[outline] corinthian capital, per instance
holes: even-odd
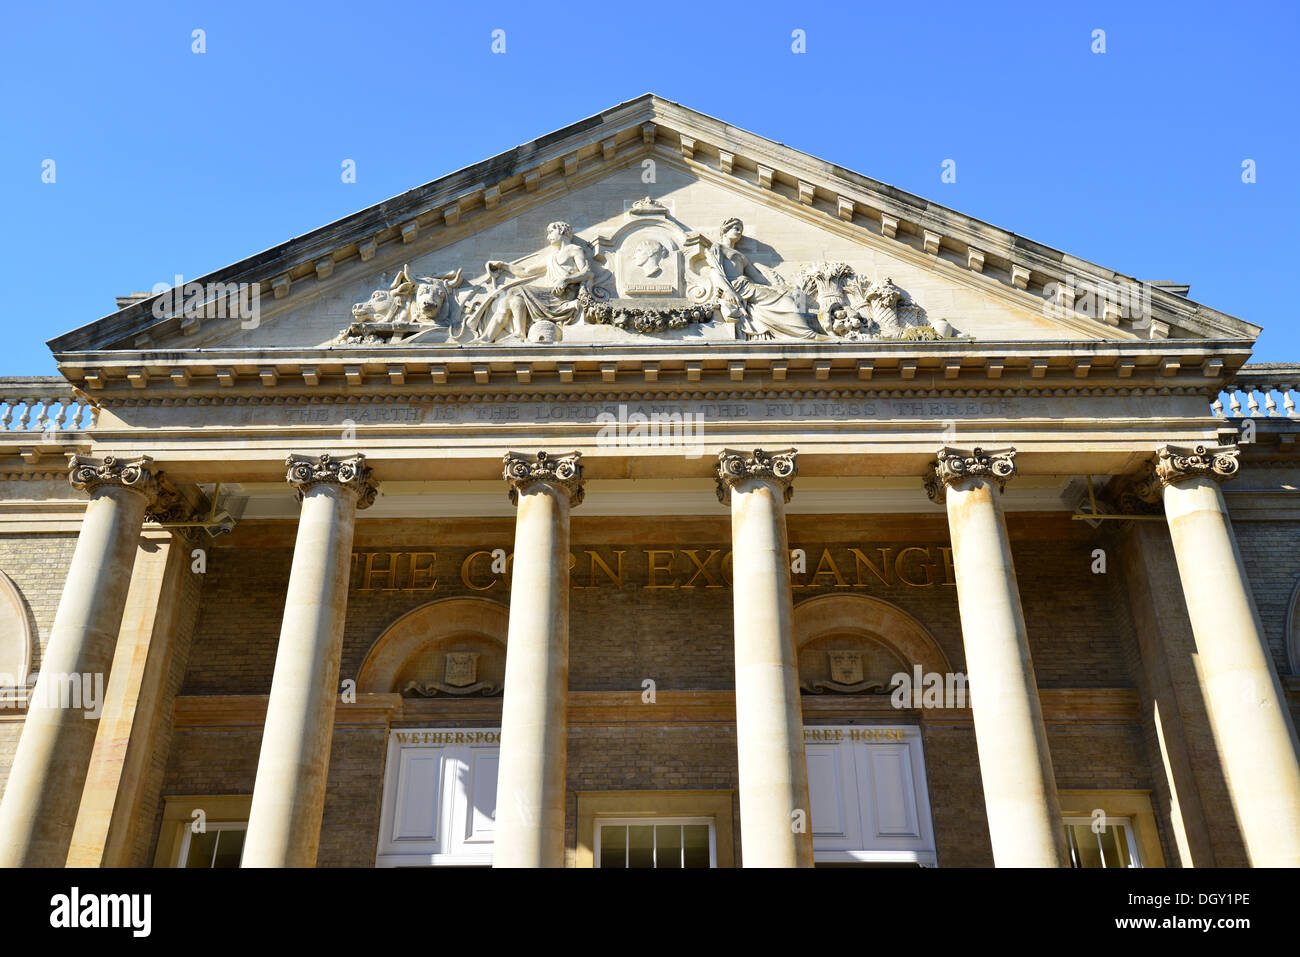
[[[145,456],[123,459],[111,455],[98,459],[88,456],[76,455],[70,461],[69,481],[75,489],[91,494],[101,488],[110,487],[127,489],[144,495],[152,503],[159,493],[161,473],[152,467],[152,458]]]
[[[1005,488],[1005,483],[1017,473],[1014,458],[1016,452],[1015,448],[987,449],[976,447],[968,453],[958,449],[944,447],[939,450],[924,479],[925,489],[931,500],[939,505],[945,501],[947,488],[967,478],[985,478],[996,483],[1000,491]]]
[[[584,491],[581,467],[581,453],[576,451],[556,456],[540,450],[535,456],[511,451],[506,453],[503,458],[504,467],[503,476],[509,484],[509,495],[512,503],[517,504],[520,493],[536,483],[543,482],[566,492],[569,496],[571,506],[578,506],[584,498]]]
[[[357,493],[357,509],[363,509],[372,505],[378,493],[378,487],[372,476],[372,470],[365,465],[365,455],[357,454],[335,458],[326,452],[316,456],[291,454],[286,458],[287,480],[294,488],[299,502],[310,489],[318,485],[334,485]]]
[[[1155,457],[1147,466],[1145,473],[1133,482],[1132,493],[1145,502],[1156,502],[1160,500],[1164,488],[1203,476],[1219,481],[1233,477],[1239,470],[1239,448],[1233,445],[1213,446],[1198,445],[1193,447],[1167,445],[1157,449]]]
[[[731,492],[744,482],[753,479],[766,480],[779,486],[783,491],[784,502],[789,502],[793,493],[793,481],[797,474],[796,449],[790,448],[776,451],[757,449],[751,454],[726,448],[719,453],[716,469],[717,495],[720,503],[729,504]]]

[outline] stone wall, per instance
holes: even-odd
[[[1279,673],[1285,675],[1293,673],[1288,657],[1286,628],[1290,602],[1300,579],[1300,521],[1235,521],[1233,528],[1272,656]]]

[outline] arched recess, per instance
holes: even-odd
[[[32,664],[33,636],[26,605],[17,586],[4,572],[0,570],[0,694],[6,694],[6,688],[22,688],[26,686]]]
[[[924,626],[904,610],[888,602],[867,596],[825,595],[802,602],[794,608],[793,623],[801,686],[808,690],[814,690],[819,683],[844,678],[833,674],[830,652],[849,652],[858,655],[863,682],[890,685],[890,677],[901,670],[910,674],[918,664],[924,673],[951,674],[951,665],[942,649]]]
[[[1286,633],[1290,667],[1292,675],[1300,675],[1300,579],[1297,579],[1288,607],[1286,627]]]
[[[404,692],[412,682],[422,686],[457,683],[447,671],[449,654],[478,655],[473,661],[475,686],[484,685],[477,693],[499,693],[504,680],[505,654],[508,626],[508,608],[503,604],[484,598],[449,598],[428,603],[405,613],[386,628],[370,648],[358,671],[357,690],[363,693]]]

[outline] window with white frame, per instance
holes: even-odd
[[[1088,817],[1065,817],[1063,820],[1072,868],[1142,868],[1141,858],[1132,821],[1126,817],[1105,816],[1096,819]]]
[[[716,837],[714,820],[710,818],[598,818],[595,823],[594,866],[602,868],[716,868]]]
[[[177,867],[190,868],[238,868],[241,862],[247,822],[208,822],[201,833],[195,833],[190,826],[184,827]]]

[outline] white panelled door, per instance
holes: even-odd
[[[919,727],[809,726],[805,728],[805,748],[808,766],[814,853],[817,862],[910,863],[934,867],[937,862]]]
[[[492,864],[499,755],[499,729],[401,729],[390,732],[376,867]]]

